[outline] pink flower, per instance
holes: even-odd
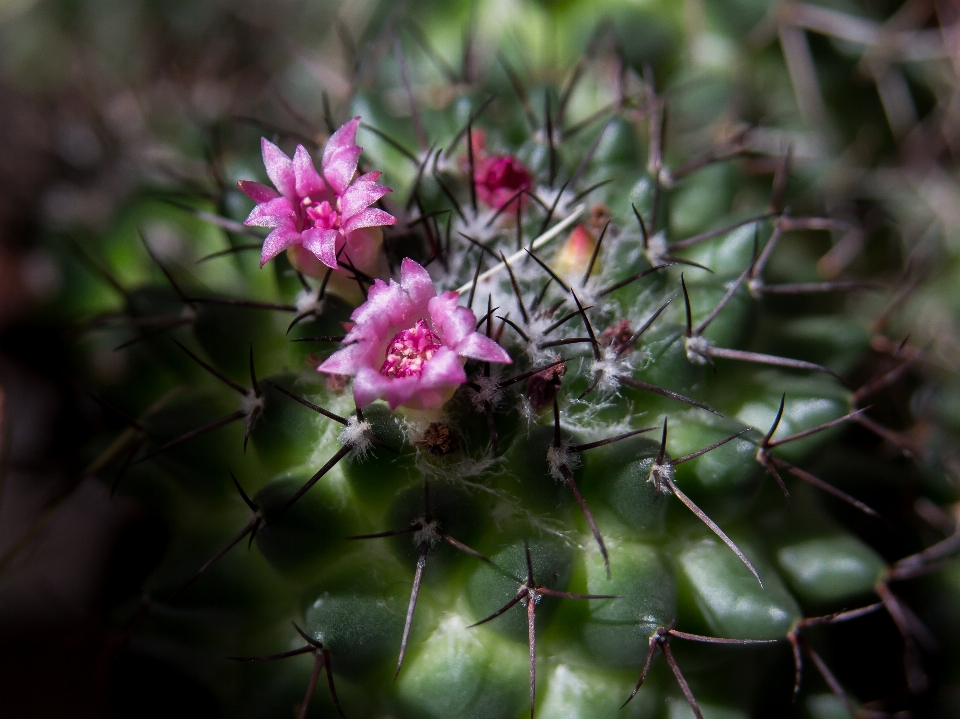
[[[507,212],[514,208],[517,201],[523,203],[524,198],[521,194],[520,199],[514,199],[519,190],[529,190],[533,183],[532,174],[515,156],[496,154],[484,157],[476,163],[474,177],[478,198],[490,207],[498,210],[508,203]]]
[[[323,151],[320,173],[315,167],[309,152],[299,144],[291,160],[272,142],[262,139],[262,154],[267,174],[276,189],[253,181],[239,181],[239,188],[257,203],[244,224],[273,228],[264,241],[261,257],[261,266],[285,250],[300,245],[328,267],[338,268],[338,256],[342,251],[355,264],[364,264],[371,252],[369,236],[360,230],[395,224],[397,219],[383,210],[370,206],[392,190],[377,182],[380,172],[370,172],[354,179],[361,150],[354,142],[360,121],[358,116],[346,123],[330,137]]]
[[[507,213],[516,209],[515,197],[520,190],[530,190],[534,183],[532,174],[514,155],[488,154],[486,149],[487,139],[486,132],[481,128],[475,128],[472,133],[472,149],[474,164],[473,178],[478,198],[486,205],[496,210],[504,209]],[[458,158],[461,168],[469,174],[469,156],[465,154]],[[519,201],[523,204],[526,199],[524,195],[519,195]]]
[[[416,409],[429,409],[441,407],[467,378],[462,366],[467,358],[490,362],[511,363],[509,355],[495,341],[476,331],[476,318],[472,310],[458,305],[459,294],[452,291],[438,295],[426,270],[413,260],[406,258],[402,261],[400,283],[377,280],[369,291],[367,301],[353,312],[351,319],[355,324],[343,340],[343,347],[321,364],[317,370],[325,373],[354,376],[353,393],[358,406],[365,406],[383,397],[393,409],[401,405]]]

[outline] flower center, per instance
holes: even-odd
[[[379,370],[382,375],[393,378],[398,377],[419,376],[423,370],[424,363],[430,359],[442,344],[440,338],[430,330],[424,319],[419,319],[414,326],[397,333],[390,342],[386,350],[385,360]]]
[[[340,213],[333,209],[329,202],[325,200],[317,203],[306,196],[301,203],[308,220],[313,222],[314,227],[321,229],[339,229],[341,220]]]

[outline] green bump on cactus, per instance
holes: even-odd
[[[606,511],[643,538],[661,537],[664,533],[668,502],[666,496],[657,492],[653,484],[649,481],[651,469],[659,451],[659,443],[637,436],[617,444],[599,448],[588,453],[583,485],[584,496],[596,507],[605,506]]]
[[[375,439],[364,452],[355,452],[344,459],[341,465],[345,477],[360,500],[369,503],[374,507],[383,507],[392,501],[397,492],[414,478],[413,472],[414,454],[411,447],[406,442],[398,418],[391,413],[385,404],[377,403],[363,409],[363,422],[369,425],[368,433]]]
[[[306,478],[303,471],[295,474],[273,478],[253,497],[253,501],[263,514],[263,525],[256,533],[257,547],[279,572],[308,580],[320,568],[347,550],[346,538],[356,526],[356,510],[350,506],[353,497],[344,488],[331,481],[321,481],[298,501],[286,510],[287,503],[303,484]]]
[[[723,637],[735,637],[749,639],[774,639],[784,637],[795,622],[802,617],[800,607],[774,571],[762,562],[748,544],[737,542],[749,554],[765,584],[761,587],[747,569],[719,542],[711,537],[690,542],[680,550],[677,560],[682,580],[679,587],[680,599],[713,635]]]
[[[468,628],[469,620],[455,611],[447,613],[434,630],[420,645],[412,650],[407,666],[399,678],[397,690],[401,702],[415,714],[433,719],[455,716],[471,719],[507,719],[516,715],[517,707],[523,704],[527,666],[526,648],[503,637],[490,627]]]
[[[547,687],[540,710],[541,715],[570,717],[574,719],[598,719],[615,715],[637,719],[656,713],[658,702],[663,700],[654,692],[652,686],[648,686],[643,694],[621,710],[621,697],[628,694],[634,682],[633,674],[577,663],[565,664],[559,663],[547,679]]]
[[[869,594],[872,589],[882,578],[886,564],[876,552],[855,537],[847,535],[823,536],[786,544],[778,548],[776,557],[785,579],[803,600],[811,603],[824,602],[842,602]]]
[[[395,620],[401,609],[399,598],[349,592],[341,590],[335,594],[325,592],[312,601],[305,610],[306,631],[323,644],[332,654],[332,667],[348,679],[367,677],[389,662],[400,639],[400,628]]]
[[[592,602],[589,608],[589,617],[583,627],[583,639],[594,660],[601,666],[618,668],[642,666],[647,651],[649,639],[660,627],[669,626],[676,620],[676,592],[674,579],[660,553],[654,546],[619,539],[610,543],[610,562],[618,570],[608,580],[603,562],[598,550],[585,553],[586,585],[588,593],[615,595],[619,598]]]
[[[523,542],[515,542],[491,557],[493,565],[480,564],[474,571],[467,583],[467,597],[478,620],[491,616],[517,596],[518,588],[525,580],[527,573]],[[573,553],[562,542],[543,540],[529,545],[534,578],[539,584],[552,590],[561,591],[566,589],[573,572]],[[514,637],[525,637],[527,633],[526,602],[515,606],[489,625],[495,630]],[[546,596],[537,605],[538,616],[543,623],[558,608],[559,598]]]

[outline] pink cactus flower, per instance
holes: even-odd
[[[516,209],[516,194],[521,190],[529,190],[533,185],[533,175],[514,155],[488,154],[486,148],[486,132],[481,128],[475,128],[472,134],[472,148],[474,160],[474,181],[478,198],[486,205],[496,210],[503,208],[506,213]],[[469,168],[468,157],[465,155],[459,158],[460,165],[466,172]],[[522,194],[519,199],[522,205],[526,199]]]
[[[458,305],[459,294],[451,291],[438,295],[427,271],[413,260],[406,258],[402,262],[400,283],[377,280],[369,291],[367,301],[353,312],[351,319],[355,324],[343,340],[343,346],[317,368],[322,373],[353,376],[353,395],[358,406],[365,406],[380,398],[385,399],[392,409],[401,406],[417,409],[431,409],[441,407],[467,379],[463,367],[467,358],[490,362],[511,363],[510,355],[495,341],[476,331],[476,318],[472,310]]]
[[[525,198],[522,194],[518,200],[514,196],[521,190],[529,190],[533,184],[533,178],[528,169],[514,156],[495,154],[483,158],[476,162],[474,177],[478,199],[490,207],[498,210],[507,205],[505,213],[515,209],[517,201],[523,203]]]
[[[329,138],[322,155],[320,173],[316,169],[308,151],[299,144],[292,159],[267,139],[262,139],[262,154],[267,174],[276,189],[253,181],[239,181],[239,188],[257,203],[243,224],[273,228],[264,241],[260,267],[285,250],[301,246],[328,267],[338,269],[338,256],[342,253],[357,266],[366,265],[379,246],[370,248],[371,239],[364,229],[396,224],[396,218],[382,210],[370,206],[392,190],[377,182],[380,172],[369,172],[354,179],[361,150],[355,143],[360,117],[346,123]]]

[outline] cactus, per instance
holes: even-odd
[[[169,261],[151,228],[124,222],[74,267],[63,303],[88,316],[110,310],[123,319],[82,333],[77,362],[120,438],[103,433],[91,449],[96,474],[157,512],[169,529],[169,545],[138,603],[117,613],[126,643],[199,679],[234,716],[450,717],[785,716],[798,696],[807,716],[871,716],[902,707],[928,686],[922,651],[928,633],[896,591],[935,568],[955,550],[956,534],[923,549],[912,535],[892,549],[884,533],[905,532],[901,498],[926,493],[932,507],[951,498],[948,483],[934,478],[922,493],[904,481],[921,471],[882,463],[883,451],[911,449],[873,416],[872,402],[905,373],[905,364],[882,365],[871,356],[871,326],[899,261],[883,248],[852,262],[844,277],[820,277],[829,235],[863,231],[821,180],[822,165],[797,163],[787,142],[763,156],[753,127],[730,118],[724,79],[678,50],[624,46],[602,25],[576,65],[527,72],[508,46],[487,67],[467,48],[456,70],[418,29],[390,46],[393,58],[336,108],[325,102],[324,125],[305,137],[271,128],[237,131],[214,192],[143,200],[133,212],[184,228],[195,264]],[[860,681],[836,636],[866,621],[886,642],[864,661],[895,678],[893,686]],[[680,30],[679,12],[666,5],[652,14],[665,37]]]

